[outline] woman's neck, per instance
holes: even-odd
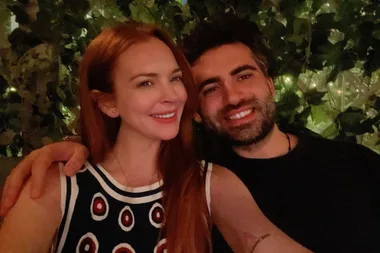
[[[121,126],[116,142],[114,146],[101,164],[119,183],[132,187],[138,187],[148,185],[157,182],[160,178],[157,166],[157,160],[161,143],[161,140],[154,140],[140,134],[141,133],[134,132],[129,129],[128,130]]]

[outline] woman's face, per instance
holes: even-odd
[[[182,79],[182,73],[170,49],[161,41],[155,38],[152,38],[146,41],[134,44],[127,49],[127,51],[120,55],[115,68],[113,78],[115,97],[113,112],[116,112],[121,118],[121,126],[120,131],[128,131],[126,136],[136,135],[156,140],[168,140],[174,138],[179,132],[180,121],[184,106],[187,98],[187,94]]]

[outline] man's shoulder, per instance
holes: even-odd
[[[330,155],[339,158],[344,158],[348,160],[353,159],[360,159],[367,158],[373,160],[378,160],[380,163],[380,155],[368,148],[360,144],[353,142],[338,140],[334,140],[321,137],[309,136],[303,135],[298,136],[300,149],[304,149],[308,152],[312,152],[318,155]]]

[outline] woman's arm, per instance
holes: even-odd
[[[233,250],[238,253],[274,253],[278,252],[285,253],[293,253],[310,252],[285,234],[268,220],[261,211],[254,200],[251,194],[244,184],[231,171],[214,164],[211,179],[211,215],[213,221]]]
[[[47,174],[48,176],[46,192],[41,198],[33,199],[30,197],[31,185],[30,179],[21,191],[20,196],[16,203],[5,218],[0,229],[0,252],[3,253],[35,253],[48,252],[52,244],[53,238],[61,220],[61,214],[60,173],[57,165],[53,165],[54,168],[49,170]]]

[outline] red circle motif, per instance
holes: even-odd
[[[86,237],[80,242],[79,249],[79,253],[95,253],[96,251],[97,246],[96,245],[92,238],[88,237]]]
[[[94,214],[100,216],[104,215],[106,212],[106,204],[104,200],[104,199],[99,196],[94,198],[92,209]]]

